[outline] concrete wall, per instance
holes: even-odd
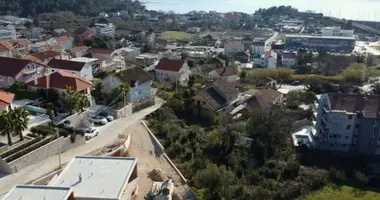
[[[117,119],[127,117],[132,115],[132,104],[128,104],[127,106],[121,109],[117,110],[115,110],[116,114],[116,117]]]
[[[59,143],[61,153],[66,151],[69,149],[85,144],[85,140],[84,137],[77,135],[77,137],[75,143],[71,143],[70,137],[64,138],[62,137],[47,144],[21,157],[7,164],[9,167],[11,171],[7,170],[2,172],[9,173],[15,173],[20,170],[24,168],[37,163],[47,158],[58,154],[58,145]],[[1,167],[0,171],[7,168]],[[2,164],[4,163],[0,163],[0,167]]]

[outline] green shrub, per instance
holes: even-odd
[[[287,163],[282,173],[282,178],[285,180],[293,179],[297,177],[299,172],[300,166],[301,165],[297,162],[292,161],[292,162]]]
[[[76,129],[75,132],[77,134],[84,136],[85,132],[85,130],[81,129]]]
[[[360,182],[363,184],[368,184],[369,180],[369,178],[364,174],[359,171],[355,171],[354,177]]]
[[[76,134],[72,134],[71,133],[70,138],[71,143],[75,143],[76,139]]]
[[[40,126],[33,127],[31,128],[31,132],[35,134],[41,135],[42,137],[46,137],[48,135],[54,135],[55,133],[54,127],[52,127],[48,125],[38,125]]]
[[[36,143],[42,139],[42,138],[37,137],[39,138],[37,138],[33,139],[21,145],[9,150],[4,152],[1,154],[0,155],[1,158],[5,158],[15,153]]]
[[[68,137],[70,134],[70,133],[67,129],[63,128],[61,128],[57,131],[59,131],[59,135],[64,137]]]

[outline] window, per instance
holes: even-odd
[[[372,147],[372,141],[369,142],[369,147]]]
[[[378,125],[378,121],[376,119],[373,123],[373,127],[377,127]]]
[[[339,134],[338,133],[337,138],[341,138],[341,135]]]
[[[332,138],[332,135],[329,135],[329,138]],[[380,141],[380,138],[379,139]]]
[[[371,134],[371,137],[375,137],[375,130],[373,130]]]
[[[356,123],[355,128],[359,128],[359,124],[357,124]]]
[[[346,147],[348,145],[344,144],[343,143],[343,147]]]
[[[346,141],[349,137],[350,136],[345,136]]]
[[[348,130],[352,127],[350,125],[347,125],[347,130]]]
[[[352,115],[350,115],[349,114],[348,119],[352,119]]]

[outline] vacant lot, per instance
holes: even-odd
[[[341,186],[333,185],[331,184],[316,192],[305,197],[300,199],[307,200],[375,200],[380,199],[380,194],[378,193],[373,192],[369,191],[365,191],[347,186]]]
[[[196,35],[188,33],[185,32],[175,31],[167,31],[162,33],[164,34],[158,38],[161,38],[159,39],[168,40],[189,40]]]
[[[126,128],[125,133],[131,135],[131,141],[128,152],[129,150],[130,157],[136,157],[138,165],[138,176],[139,192],[137,200],[143,200],[145,195],[148,194],[152,187],[153,181],[150,179],[149,174],[152,170],[158,168],[164,171],[166,176],[171,177],[175,185],[174,192],[177,193],[180,199],[189,199],[191,194],[190,190],[186,184],[182,182],[180,177],[166,159],[162,156],[163,152],[159,148],[157,144],[151,138],[148,132],[145,128],[141,123],[136,123]]]

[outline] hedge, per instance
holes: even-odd
[[[5,161],[8,163],[13,161],[41,147],[51,142],[56,139],[56,136],[52,136],[52,137],[45,139],[26,148],[21,150],[14,154],[6,158]]]
[[[33,133],[41,135],[44,137],[46,137],[48,135],[54,135],[55,133],[55,132],[54,128],[47,125],[38,125],[40,126],[32,127],[30,131]]]
[[[11,155],[28,147],[40,141],[41,140],[43,139],[41,138],[36,138],[31,140],[30,140],[27,142],[14,148],[4,152],[1,154],[0,155],[1,158],[5,158]]]

